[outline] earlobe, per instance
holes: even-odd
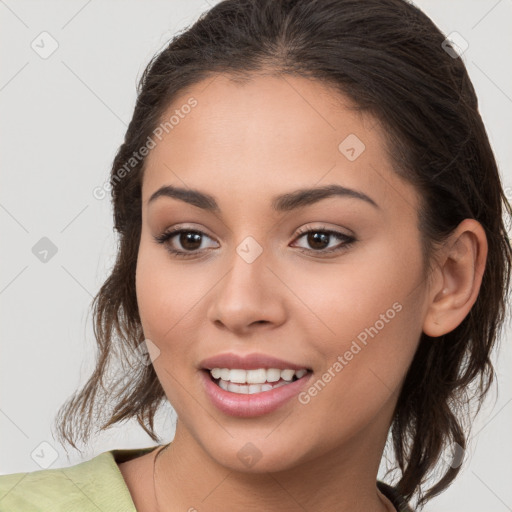
[[[431,299],[429,301],[423,327],[423,332],[430,337],[439,337],[455,329],[464,319],[470,311],[478,296],[485,267],[488,247],[485,232],[481,224],[473,219],[465,219],[459,225],[446,242],[440,251],[439,266],[437,270],[439,274],[438,284],[429,291]]]

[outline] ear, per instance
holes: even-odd
[[[461,323],[470,311],[478,296],[486,263],[488,247],[485,231],[480,223],[473,219],[465,219],[457,227],[440,249],[441,256],[438,260],[437,279],[431,281],[435,283],[430,290],[426,316],[424,320],[423,331],[427,336],[438,337],[452,331]]]

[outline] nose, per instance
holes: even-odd
[[[235,251],[230,263],[231,267],[214,288],[210,297],[211,303],[208,309],[208,319],[215,324],[240,335],[247,334],[255,329],[276,327],[282,324],[286,318],[286,310],[285,305],[287,288],[280,279],[269,258],[265,250],[253,261],[249,258],[242,257]]]

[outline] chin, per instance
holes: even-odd
[[[271,440],[265,438],[271,430],[266,430],[260,437],[253,437],[246,435],[227,439],[224,443],[219,443],[212,445],[208,442],[202,446],[209,456],[220,465],[232,471],[255,474],[264,473],[286,471],[304,462],[307,457],[304,444],[289,437],[285,440],[278,434]]]

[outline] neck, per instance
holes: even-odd
[[[248,511],[295,512],[300,509],[339,512],[343,511],[394,512],[394,507],[376,488],[376,478],[385,440],[366,432],[360,437],[367,442],[363,443],[358,439],[352,439],[350,445],[336,451],[332,451],[282,471],[260,473],[236,471],[221,465],[208,455],[178,420],[174,441],[158,454],[155,475],[156,510],[160,512],[171,510],[200,510],[204,512],[214,512],[220,510],[231,512],[242,510]]]

